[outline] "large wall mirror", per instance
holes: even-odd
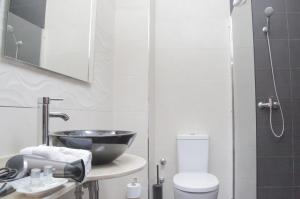
[[[92,77],[94,39],[95,9],[95,0],[10,0],[8,7],[5,36],[4,39],[4,56],[10,59],[52,71],[77,79],[85,81],[90,81]]]

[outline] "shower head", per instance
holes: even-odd
[[[264,13],[266,17],[267,20],[266,21],[267,24],[263,27],[262,31],[265,33],[269,33],[270,29],[270,17],[274,14],[274,10],[273,7],[267,7],[266,9],[265,7]]]
[[[273,15],[274,11],[273,7],[269,7],[265,8],[264,12],[267,18],[268,16],[268,18],[271,17]]]

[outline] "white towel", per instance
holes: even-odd
[[[86,176],[91,170],[92,155],[90,151],[78,149],[73,149],[62,147],[58,147],[41,145],[40,146],[34,147],[29,147],[25,148],[20,151],[20,154],[25,155],[38,155],[50,160],[66,162],[70,163],[81,159],[84,161],[86,172]]]

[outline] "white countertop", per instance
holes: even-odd
[[[106,165],[94,166],[91,171],[86,180],[87,181],[94,181],[98,180],[109,179],[125,176],[131,174],[132,174],[141,170],[146,166],[146,161],[145,159],[135,155],[127,154],[123,154],[123,155],[112,163]],[[67,193],[76,187],[76,184],[73,182],[69,182],[65,184],[63,188],[48,196],[42,198],[45,199],[55,199]],[[26,199],[29,198],[25,196],[17,193],[13,193],[3,198],[8,199]],[[6,160],[2,158],[2,162],[0,159],[0,166]]]
[[[93,181],[98,180],[115,178],[125,176],[134,173],[143,169],[146,165],[146,161],[145,159],[135,155],[128,154],[124,154],[119,158],[113,162],[114,163],[98,166],[93,166],[92,170],[88,176],[86,181]]]

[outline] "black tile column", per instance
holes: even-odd
[[[275,138],[272,134],[269,123],[269,111],[256,109],[257,121],[257,199],[296,199],[300,198],[300,0],[252,0],[255,62],[256,90],[256,101],[267,101],[270,96],[275,96],[272,79],[266,35],[261,31],[266,22],[266,18],[264,14],[264,9],[269,6],[273,7],[275,11],[271,19],[270,35],[276,81],[279,95],[283,109],[286,127],[285,134],[281,139]],[[281,118],[279,110],[274,110],[273,121],[275,130],[280,134],[281,126]]]

